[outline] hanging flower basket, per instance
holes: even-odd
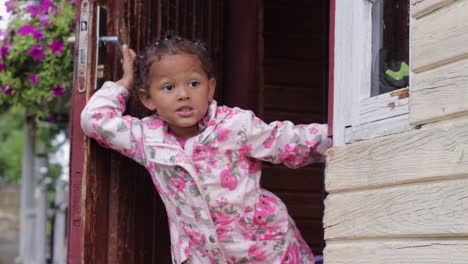
[[[65,43],[72,34],[74,29],[74,6],[73,1],[62,0],[25,1],[8,0],[5,4],[10,17],[8,29],[0,33],[0,104],[20,105],[25,108],[27,112],[38,120],[49,120],[53,115],[60,116],[69,112],[71,91],[73,76],[73,54],[71,48]]]

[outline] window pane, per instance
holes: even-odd
[[[409,82],[409,0],[376,0],[373,6],[372,15],[372,28],[373,32],[372,37],[372,85],[371,96],[382,94],[401,88],[407,87]]]

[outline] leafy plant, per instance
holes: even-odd
[[[22,161],[24,138],[23,128],[25,123],[24,114],[24,109],[17,107],[12,107],[7,111],[0,114],[0,145],[2,146],[0,149],[0,185],[2,182],[11,183],[17,183],[20,181],[22,166]],[[56,153],[61,146],[66,143],[66,136],[61,141],[57,141],[57,134],[67,132],[61,126],[51,123],[46,123],[49,125],[41,125],[36,131],[36,143],[41,146],[41,153],[35,153],[39,155],[47,155]],[[62,168],[59,163],[55,163],[47,157],[47,172],[42,176],[49,178],[53,183],[62,173]],[[49,187],[54,188],[53,184]],[[53,193],[53,188],[50,193]]]
[[[56,122],[58,117],[68,116],[73,76],[73,54],[70,46],[66,45],[68,37],[73,36],[74,26],[74,1],[64,0],[48,0],[30,1],[8,0],[3,2],[9,14],[7,30],[0,31],[0,146],[0,180],[13,183],[18,182],[21,175],[21,160],[23,149],[23,127],[26,122],[36,120],[34,125],[35,141],[31,144],[42,146],[43,154],[48,155],[55,152],[58,146],[52,144],[52,140],[60,133],[66,132],[67,122]],[[53,179],[57,178],[61,173],[61,167],[57,164],[52,164],[48,158],[47,173],[43,176]]]
[[[0,153],[0,183],[3,181],[11,183],[17,183],[21,174],[21,160],[23,152],[23,132],[22,130],[24,121],[23,120],[24,112],[14,107],[4,114],[0,114],[0,140],[1,144]]]
[[[26,109],[29,116],[33,116],[38,120],[52,120],[58,115],[68,112],[73,76],[73,57],[72,50],[66,44],[74,29],[74,5],[72,1],[60,0],[26,1],[8,0],[5,4],[11,17],[7,31],[1,32],[0,43],[0,105],[18,105]]]

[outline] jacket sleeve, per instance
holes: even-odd
[[[93,138],[101,145],[105,147],[114,149],[123,154],[133,159],[142,164],[144,163],[145,159],[143,144],[142,121],[129,115],[123,115],[126,107],[126,101],[128,97],[128,91],[123,87],[111,82],[106,82],[89,100],[81,114],[81,127],[86,135]]]
[[[246,150],[249,156],[276,164],[283,164],[291,168],[295,168],[307,165],[316,162],[323,162],[325,159],[325,151],[332,146],[331,140],[328,136],[328,128],[327,124],[321,124],[295,125],[289,121],[277,121],[267,124],[258,118],[250,111],[246,111],[244,118],[245,123],[245,132],[243,146]]]

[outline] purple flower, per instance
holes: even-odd
[[[35,31],[35,27],[29,24],[25,24],[27,25],[24,25],[18,29],[18,33],[22,36],[26,36],[30,34],[33,34]]]
[[[0,72],[4,71],[5,69],[5,65],[1,63],[0,64]]]
[[[35,61],[40,60],[44,57],[44,47],[40,45],[34,45],[28,50],[27,54],[31,56]]]
[[[37,28],[33,33],[33,37],[38,41],[42,40],[43,38],[43,33],[41,29],[39,28]]]
[[[12,7],[14,6],[12,5],[16,3],[16,0],[9,0],[5,2],[6,10],[8,12],[12,12],[10,13],[15,14],[16,12],[15,7]]]
[[[55,114],[51,114],[47,117],[46,121],[51,123],[55,123],[56,119],[56,115]]]
[[[49,15],[47,14],[42,14],[39,19],[39,21],[44,27],[48,27],[49,21]]]
[[[49,47],[51,50],[52,54],[59,53],[61,55],[63,55],[64,49],[64,43],[56,39],[49,45]]]
[[[11,47],[11,43],[4,43],[2,47],[0,49],[0,55],[2,59],[5,59],[9,54],[9,50]]]
[[[52,90],[55,96],[60,96],[64,94],[65,92],[65,88],[61,86],[59,85],[61,84],[57,84]]]
[[[12,89],[7,86],[0,85],[0,90],[4,92],[5,94],[10,95],[13,91],[13,89]]]
[[[39,13],[40,10],[39,9],[37,5],[30,5],[28,6],[27,6],[26,10],[32,17],[36,17]]]
[[[18,33],[22,36],[26,36],[30,34],[38,41],[42,40],[43,38],[43,33],[41,29],[39,28],[36,29],[34,26],[27,24],[18,29]]]
[[[40,4],[40,8],[43,10],[47,10],[51,7],[55,7],[54,3],[50,0],[45,0]]]
[[[38,74],[33,73],[33,75],[32,73],[29,77],[29,81],[34,85],[37,85],[38,81]]]

